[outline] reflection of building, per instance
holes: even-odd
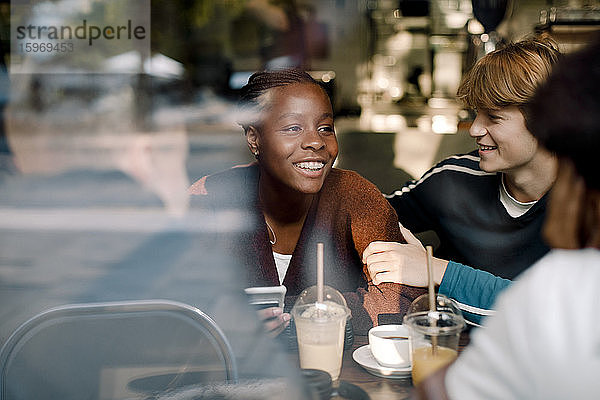
[[[151,91],[141,91],[139,84],[140,74],[114,73],[102,74],[14,74],[11,78],[11,100],[5,111],[7,138],[19,171],[25,174],[53,174],[76,170],[105,171],[121,171],[156,195],[170,212],[180,213],[188,206],[185,192],[188,182],[185,166],[187,150],[187,140],[181,121],[172,120],[165,124],[158,124],[154,117],[159,108],[152,107],[151,100],[159,104],[167,100],[169,95],[168,86],[172,80],[155,81],[154,90],[161,90],[161,96],[157,96]],[[148,108],[140,109],[139,95],[144,95]],[[152,75],[142,75],[151,80]]]

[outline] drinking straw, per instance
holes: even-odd
[[[429,311],[436,311],[435,293],[433,277],[432,262],[432,246],[426,246],[427,258],[428,285],[429,305]]]
[[[428,284],[429,310],[431,312],[436,312],[436,304],[434,284],[433,276],[432,257],[432,246],[426,246],[427,260]],[[432,351],[432,355],[435,356],[437,352],[437,336],[431,335]],[[436,326],[438,322],[431,317],[431,325]]]
[[[317,245],[317,302],[322,304],[324,293],[323,295],[324,290],[323,267],[324,269],[323,262],[323,243],[319,242]]]

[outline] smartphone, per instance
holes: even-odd
[[[279,286],[259,287],[251,287],[244,289],[249,299],[249,303],[260,309],[271,307],[278,307],[283,308],[285,296],[287,289],[284,285]]]

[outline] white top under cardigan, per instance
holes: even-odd
[[[284,279],[291,260],[292,256],[291,254],[283,254],[273,251],[273,255],[278,274],[280,284],[282,284]]]

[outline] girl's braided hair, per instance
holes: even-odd
[[[249,126],[257,123],[260,119],[260,113],[268,106],[269,100],[268,94],[270,89],[298,83],[308,83],[320,86],[307,72],[299,69],[280,69],[278,70],[273,70],[257,72],[250,76],[248,82],[241,90],[240,99],[238,105],[240,111],[238,121],[246,133]]]

